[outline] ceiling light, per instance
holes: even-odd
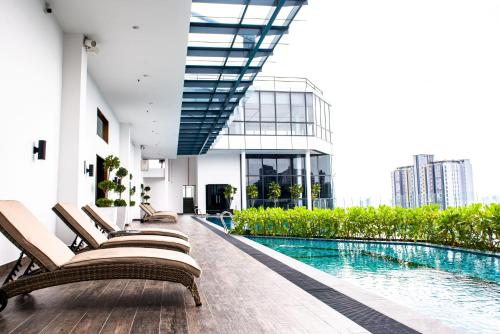
[[[141,27],[137,25],[134,25],[133,24],[132,29],[137,30]]]
[[[143,74],[144,79],[145,78],[149,77],[149,74]]]

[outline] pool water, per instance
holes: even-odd
[[[250,239],[335,276],[341,278],[393,301],[418,311],[466,333],[500,333],[500,256],[492,256],[456,250],[411,244],[346,241],[251,237]]]
[[[221,221],[220,222],[220,217],[216,216],[207,216],[206,219],[207,220],[221,227],[224,227]],[[233,227],[232,219],[229,217],[224,217],[224,220],[226,225],[229,230],[231,230]]]

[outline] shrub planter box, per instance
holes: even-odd
[[[116,224],[122,229],[124,229],[126,224],[128,223],[128,207],[126,206],[122,207],[115,207],[116,211]]]
[[[115,207],[100,207],[99,209],[111,222],[116,223],[117,221],[117,208]]]

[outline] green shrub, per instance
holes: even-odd
[[[109,207],[113,206],[113,200],[111,199],[104,198],[100,198],[96,200],[96,205],[99,207]]]
[[[106,198],[108,193],[108,192],[115,189],[117,184],[114,182],[110,180],[105,180],[98,183],[98,185],[99,189],[103,190],[105,194]]]
[[[234,218],[235,228],[233,232],[239,234],[245,234],[247,229],[251,235],[335,238],[348,239],[354,238],[369,239],[415,241],[420,241],[479,249],[500,250],[498,239],[500,235],[500,204],[493,204],[485,206],[477,203],[469,206],[458,208],[451,208],[440,211],[437,205],[426,206],[419,208],[406,209],[399,207],[392,208],[388,206],[370,207],[358,207],[308,210],[304,207],[297,207],[287,210],[279,208],[251,208],[241,211],[235,211]]]
[[[114,206],[117,207],[122,207],[127,206],[127,202],[125,200],[121,199],[117,199],[115,200],[114,201]]]
[[[130,208],[131,207],[135,206],[136,202],[134,201],[130,201],[129,204]]]

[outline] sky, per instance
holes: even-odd
[[[397,167],[412,164],[412,155],[422,153],[435,154],[435,159],[470,159],[473,167],[474,190],[478,199],[500,193],[500,0],[309,0],[309,4],[302,8],[289,33],[266,63],[262,75],[307,77],[323,90],[325,99],[333,106],[334,128],[334,161],[337,204],[359,204],[359,199],[371,198],[389,204],[391,200],[391,171]]]

